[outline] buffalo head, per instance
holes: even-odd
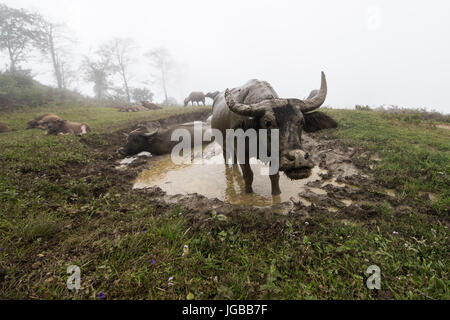
[[[127,137],[127,141],[124,147],[120,148],[119,151],[122,154],[127,156],[136,154],[142,151],[148,151],[149,146],[153,145],[160,129],[160,125],[159,122],[153,122],[145,126],[140,126],[135,130],[126,135]]]

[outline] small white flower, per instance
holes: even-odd
[[[394,236],[395,235],[398,235],[398,232],[397,231],[393,231]]]
[[[405,243],[404,246],[406,248],[408,248],[409,244],[408,246],[408,243]]]
[[[184,256],[188,254],[189,252],[189,246],[188,245],[184,245],[183,252],[182,256]]]
[[[305,225],[308,226],[309,224],[309,222],[307,221],[305,221]]]

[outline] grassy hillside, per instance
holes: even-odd
[[[0,120],[9,124],[14,131],[0,135],[0,298],[50,298],[61,299],[99,298],[100,294],[106,299],[229,299],[355,299],[449,299],[449,248],[450,166],[450,131],[420,121],[412,123],[387,117],[372,111],[326,110],[341,124],[338,129],[321,132],[320,136],[335,139],[341,144],[351,146],[361,153],[357,165],[366,166],[367,156],[377,155],[382,159],[374,170],[378,185],[396,189],[395,200],[366,208],[368,215],[340,215],[326,211],[305,221],[293,216],[260,215],[250,210],[225,218],[211,213],[210,218],[200,221],[193,215],[183,213],[177,205],[163,206],[152,204],[151,196],[143,191],[131,191],[132,174],[115,171],[116,150],[123,141],[120,131],[132,127],[131,123],[144,119],[155,119],[181,112],[189,112],[204,108],[172,108],[142,113],[120,113],[113,109],[101,108],[66,108],[51,110],[72,121],[86,121],[94,131],[82,138],[74,136],[45,136],[38,130],[24,130],[26,121],[45,110],[0,115]],[[372,264],[380,266],[382,274],[382,290],[367,290],[365,270]],[[67,275],[66,270],[69,265],[78,265],[81,269],[81,290],[73,293],[66,288]],[[190,252],[183,252],[186,245]]]
[[[26,108],[35,108],[41,106],[52,106],[56,105],[60,106],[73,105],[88,105],[93,104],[91,100],[76,92],[64,89],[58,89],[43,85],[32,78],[27,71],[7,72],[0,72],[0,111],[13,111]]]

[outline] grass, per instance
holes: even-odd
[[[144,191],[130,191],[130,177],[112,169],[121,133],[136,121],[155,119],[203,108],[172,108],[142,113],[122,113],[106,108],[65,108],[0,114],[0,120],[8,123],[15,131],[0,136],[0,298],[53,299],[97,299],[101,291],[107,299],[240,299],[449,299],[449,248],[448,232],[450,141],[449,131],[422,123],[411,123],[385,117],[375,111],[326,110],[341,124],[339,129],[323,131],[320,135],[335,139],[360,151],[358,165],[368,165],[367,157],[378,154],[381,159],[375,170],[377,184],[397,190],[397,200],[372,207],[367,204],[365,217],[339,215],[325,211],[305,221],[295,216],[276,216],[244,211],[225,218],[211,210],[203,219],[174,205],[155,205]],[[26,121],[43,112],[54,112],[69,120],[88,122],[94,132],[81,138],[74,136],[46,137],[38,130],[25,130]],[[375,264],[381,268],[381,290],[367,290],[365,269]],[[68,291],[66,284],[70,264],[81,268],[81,291]],[[436,195],[431,201],[428,193]]]

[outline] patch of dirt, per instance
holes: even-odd
[[[435,126],[438,128],[445,129],[447,130],[450,130],[450,125],[447,125],[439,124]]]

